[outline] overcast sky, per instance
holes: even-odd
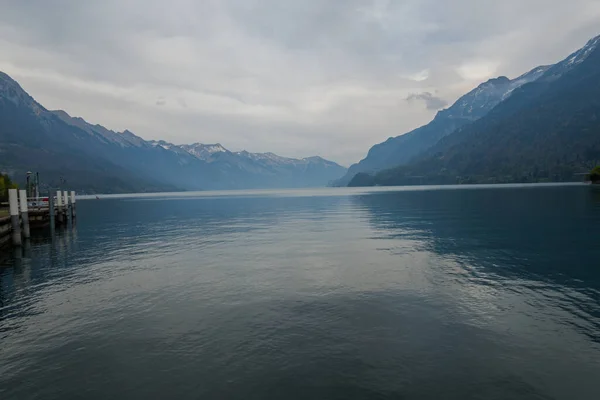
[[[163,139],[176,143],[219,142],[231,150],[270,151],[287,156],[301,157],[319,155],[347,165],[363,158],[371,145],[426,124],[437,112],[482,81],[500,75],[514,77],[538,65],[557,62],[600,33],[600,0],[150,0],[149,0],[0,0],[0,69],[13,77],[37,100],[49,109],[59,109],[114,130],[129,129],[145,139]]]

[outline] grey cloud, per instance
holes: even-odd
[[[596,0],[452,0],[347,0],[208,0],[200,2],[191,0],[115,0],[93,1],[0,0],[0,68],[18,80],[33,96],[49,108],[62,109],[113,129],[131,128],[144,137],[155,138],[168,131],[173,142],[198,141],[220,142],[231,148],[240,147],[295,156],[319,154],[347,164],[359,160],[373,144],[408,131],[428,121],[446,98],[450,103],[485,79],[499,75],[516,76],[537,65],[558,61],[600,32],[600,3]],[[417,110],[404,101],[412,94],[427,106]]]
[[[441,109],[449,103],[443,99],[439,97],[434,96],[431,92],[423,92],[418,94],[411,94],[405,99],[410,102],[419,100],[424,102],[428,110],[432,110],[436,111]]]

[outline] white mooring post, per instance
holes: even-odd
[[[9,204],[11,221],[12,233],[12,241],[13,245],[17,246],[21,246],[22,243],[21,234],[19,215],[18,193],[17,189],[9,189]]]
[[[28,214],[28,210],[27,191],[25,190],[19,190],[20,209],[22,225],[23,228],[22,233],[24,238],[26,239],[30,238],[30,230]]]
[[[75,191],[71,191],[71,213],[72,219],[75,219],[76,217],[76,200]]]
[[[55,227],[55,208],[54,195],[50,192],[48,199],[49,212],[50,224],[51,231],[53,231]]]
[[[63,214],[62,199],[63,201],[62,193],[61,191],[57,191],[57,196],[56,194],[57,200],[57,224],[62,226],[63,222]]]
[[[64,191],[63,194],[63,200],[65,216],[65,223],[69,222],[68,221],[69,211],[69,200],[68,191]]]

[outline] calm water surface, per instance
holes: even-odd
[[[77,227],[52,237],[38,235],[23,252],[0,261],[0,399],[545,399],[600,399],[600,191],[584,186],[566,187],[513,187],[379,191],[334,190],[263,192],[91,200],[79,202]]]

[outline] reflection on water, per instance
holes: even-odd
[[[438,279],[451,279],[458,283],[461,290],[471,286],[479,292],[482,286],[490,293],[526,294],[533,307],[531,312],[540,316],[547,312],[556,312],[593,340],[600,343],[600,310],[598,302],[600,291],[600,247],[594,234],[600,222],[600,199],[596,193],[564,188],[554,188],[542,190],[530,190],[526,197],[520,191],[500,190],[484,190],[471,193],[456,191],[446,193],[442,196],[435,192],[420,192],[356,197],[356,202],[372,213],[371,222],[383,234],[382,239],[391,239],[403,244],[410,239],[412,248],[435,255],[439,259],[441,271],[434,269],[431,281]],[[494,307],[501,309],[501,299],[496,297]]]
[[[0,275],[0,397],[5,398],[320,398],[593,399],[600,389],[600,250],[594,230],[600,226],[600,193],[584,186],[548,187],[423,190],[340,190],[264,192],[92,200],[79,202],[77,228],[33,238],[29,246],[4,260]]]

